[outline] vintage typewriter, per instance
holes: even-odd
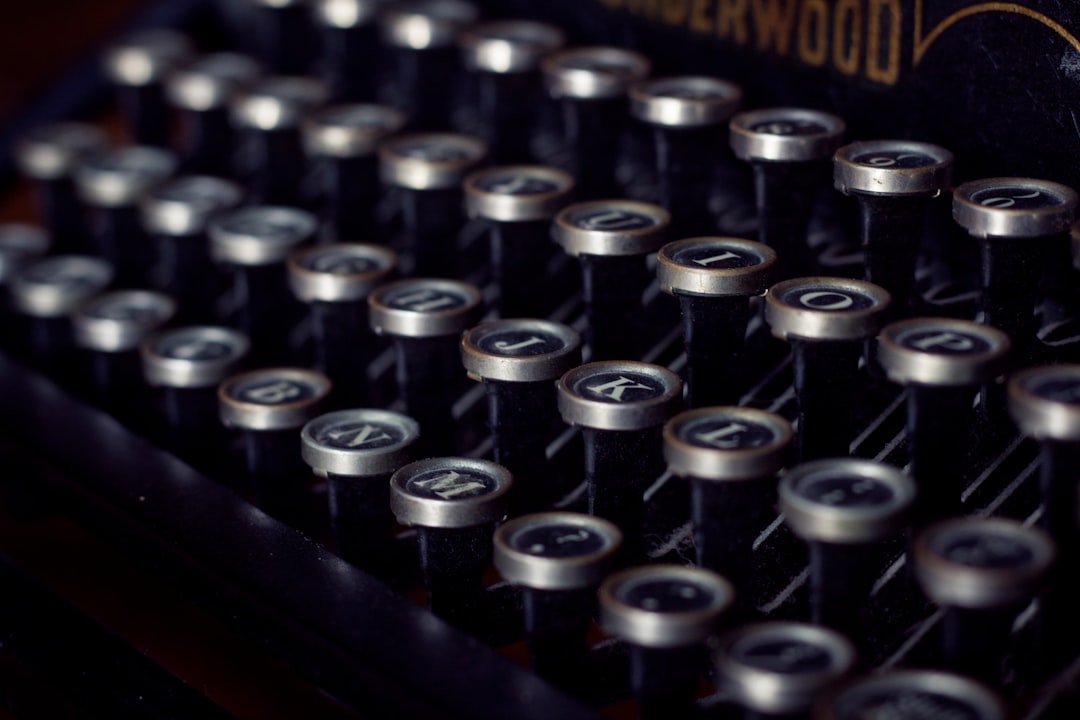
[[[554,1],[186,0],[138,7],[104,44],[2,127],[0,428],[1,510],[0,706],[12,717],[363,717],[1070,718],[1080,714],[1080,627],[1070,581],[1078,559],[1080,296],[1070,234],[1080,186],[1080,128],[1071,102],[1080,78],[1080,13],[1067,2],[980,3],[969,0],[630,0]]]

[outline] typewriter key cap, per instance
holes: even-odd
[[[289,284],[295,297],[308,306],[315,357],[315,366],[330,378],[334,385],[333,403],[339,407],[360,407],[369,404],[369,395],[367,369],[377,349],[377,341],[371,330],[368,318],[367,298],[372,291],[395,275],[397,266],[397,256],[392,250],[379,246],[355,243],[322,245],[294,252],[287,260]]]
[[[404,127],[405,118],[402,113],[388,106],[365,104],[331,106],[308,116],[303,123],[304,146],[308,157],[320,166],[317,175],[320,181],[316,202],[322,222],[322,239],[326,242],[347,242],[372,241],[376,239],[376,207],[381,196],[376,148],[381,141]]]
[[[236,96],[230,104],[230,122],[241,133],[236,175],[246,186],[254,202],[270,204],[302,205],[306,200],[304,182],[306,164],[299,125],[305,115],[327,101],[327,87],[312,78],[291,76],[267,77]]]
[[[88,351],[93,388],[97,402],[112,414],[127,422],[136,422],[147,419],[141,373],[141,361],[138,349],[147,336],[172,320],[177,310],[177,302],[163,293],[141,290],[122,290],[99,295],[82,304],[72,316],[75,345]]]
[[[837,190],[857,198],[859,206],[859,235],[865,258],[865,279],[886,288],[894,299],[896,316],[918,315],[921,307],[915,280],[916,265],[927,219],[928,202],[950,187],[954,155],[946,149],[926,143],[901,140],[880,140],[849,144],[839,149],[834,156],[834,184]]]
[[[1016,349],[1014,360],[1018,367],[1037,359],[1037,322],[1035,312],[1048,247],[1068,234],[1080,199],[1073,189],[1055,182],[1023,178],[992,178],[965,183],[955,190],[953,200],[953,216],[957,223],[981,244],[981,321],[999,328],[1010,336]]]
[[[234,169],[235,134],[229,120],[229,104],[236,95],[254,84],[262,71],[256,61],[244,55],[230,52],[219,52],[202,56],[173,72],[166,80],[165,90],[168,101],[177,111],[179,120],[178,144],[183,172],[229,177]]]
[[[306,423],[301,432],[301,457],[316,473],[326,475],[330,518],[340,556],[357,567],[387,579],[400,570],[390,531],[393,518],[390,508],[390,477],[397,470],[416,459],[416,442],[420,434],[420,427],[412,418],[391,411],[365,408],[341,410],[321,415]]]
[[[787,279],[806,274],[812,267],[808,244],[808,228],[817,194],[828,178],[827,163],[841,144],[846,125],[839,117],[819,111],[795,108],[772,108],[741,113],[730,120],[730,144],[737,158],[751,163],[754,172],[755,192],[759,221],[759,240],[775,249],[779,256],[781,279]]]
[[[148,271],[154,261],[154,254],[141,222],[139,203],[152,188],[164,182],[175,172],[177,165],[176,157],[167,150],[142,146],[131,146],[113,150],[88,158],[75,169],[75,180],[80,198],[90,209],[91,232],[96,253],[110,262],[116,270],[116,280],[119,287],[148,287]]]
[[[452,116],[461,65],[457,43],[459,34],[478,19],[480,13],[474,4],[457,0],[405,0],[384,7],[379,17],[379,26],[383,42],[393,50],[393,71],[399,96],[395,104],[406,110],[409,130],[424,131],[447,130]]]
[[[141,203],[142,224],[145,232],[154,238],[157,252],[157,264],[152,273],[152,284],[162,289],[179,303],[177,321],[184,323],[212,322],[218,317],[214,306],[224,288],[223,278],[211,259],[208,226],[216,216],[237,206],[242,200],[242,189],[233,182],[210,176],[184,176],[164,183],[150,190]]]
[[[881,287],[864,281],[822,277],[809,277],[783,281],[771,287],[766,294],[765,318],[774,336],[790,343],[793,355],[794,387],[799,403],[796,452],[799,460],[847,455],[852,437],[852,412],[859,385],[858,363],[863,351],[863,342],[875,336],[891,303],[890,295]]]
[[[322,47],[320,62],[324,79],[330,90],[330,97],[336,102],[371,102],[375,100],[377,80],[379,76],[379,43],[376,20],[380,5],[379,0],[314,0],[312,3],[316,30]]]
[[[623,531],[628,557],[632,561],[643,555],[644,490],[663,473],[662,442],[662,426],[682,408],[682,384],[677,375],[664,367],[638,361],[606,361],[586,364],[566,372],[558,381],[558,408],[564,422],[581,430],[585,445],[585,479],[587,487],[589,513],[612,521]]]
[[[793,433],[787,421],[772,413],[751,408],[727,407],[709,407],[682,412],[667,422],[663,428],[664,456],[672,474],[688,479],[691,487],[691,508],[697,564],[721,574],[730,580],[739,592],[739,615],[745,618],[752,613],[757,588],[753,587],[753,542],[774,516],[776,476],[787,464]]]
[[[750,314],[750,297],[763,294],[775,279],[776,253],[769,247],[753,241],[720,237],[696,237],[665,244],[658,252],[657,275],[660,289],[676,297],[679,301],[683,320],[683,336],[687,362],[685,376],[688,387],[688,403],[692,408],[737,403],[744,389],[742,359],[742,351]]]
[[[636,119],[652,127],[655,152],[655,163],[660,185],[660,202],[673,216],[673,235],[683,237],[713,232],[716,224],[709,213],[709,198],[715,166],[724,159],[728,121],[738,110],[742,100],[742,90],[737,85],[717,78],[698,76],[679,76],[638,82],[630,88],[631,112]]]
[[[490,260],[494,279],[499,290],[497,309],[501,317],[539,317],[545,314],[545,292],[548,280],[542,271],[550,254],[550,221],[567,202],[574,187],[573,178],[563,171],[543,166],[501,166],[478,171],[467,177],[464,183],[466,212],[471,217],[487,220],[490,227]]]
[[[639,356],[642,332],[642,294],[651,280],[645,261],[648,254],[657,251],[665,242],[671,215],[660,206],[631,200],[598,200],[571,205],[556,215],[551,236],[568,254],[579,258],[583,275],[583,294],[588,322],[586,337],[592,360],[617,360]]]
[[[566,690],[581,692],[584,688],[588,669],[587,632],[595,610],[597,588],[613,568],[622,540],[621,532],[610,522],[593,516],[566,512],[546,512],[522,516],[504,524],[496,531],[494,539],[494,563],[504,579],[519,587],[522,593],[525,631],[533,670]]]
[[[331,382],[325,375],[311,370],[287,367],[275,367],[251,371],[228,377],[218,386],[219,417],[224,426],[240,432],[243,440],[246,470],[264,510],[293,524],[303,525],[309,508],[308,485],[310,474],[297,447],[297,436],[304,425],[319,414],[331,390]]]
[[[465,68],[472,73],[476,84],[477,103],[485,140],[491,149],[492,160],[497,164],[529,162],[532,158],[530,144],[538,123],[538,109],[543,99],[542,79],[539,71],[541,59],[565,45],[565,33],[550,25],[527,20],[502,20],[480,24],[463,32],[460,39]]]
[[[455,281],[432,279],[412,279],[389,283],[378,288],[368,296],[370,324],[375,333],[394,339],[397,362],[396,378],[400,397],[404,403],[405,413],[419,422],[421,427],[420,456],[449,455],[457,448],[457,431],[452,412],[453,400],[462,375],[457,337],[467,329],[476,324],[482,313],[482,294],[474,285]]]
[[[642,720],[692,716],[697,685],[705,656],[705,642],[719,630],[722,618],[733,604],[736,591],[726,579],[708,570],[670,565],[657,565],[628,569],[608,577],[599,589],[600,625],[605,632],[623,641],[629,646],[631,682]]]
[[[0,223],[0,288],[6,288],[19,268],[40,258],[50,249],[51,239],[44,229],[36,225],[20,223]],[[7,299],[3,303],[6,312]]]
[[[792,468],[780,479],[779,492],[780,507],[787,524],[796,535],[808,544],[810,553],[810,597],[812,622],[844,632],[852,639],[866,637],[862,630],[867,600],[878,570],[875,543],[895,535],[904,527],[916,494],[915,484],[898,470],[885,464],[866,460],[845,458],[812,461]]]
[[[726,690],[745,711],[744,720],[761,717],[779,720],[805,720],[809,718],[815,703],[852,670],[856,659],[855,648],[847,638],[836,632],[817,626],[795,622],[769,622],[744,626],[722,637],[714,650],[713,658],[721,689]]]
[[[932,521],[959,514],[963,477],[975,439],[972,433],[975,417],[973,401],[980,388],[1004,372],[1011,345],[1009,338],[996,328],[968,321],[942,318],[918,318],[893,323],[885,327],[879,337],[877,359],[889,379],[905,386],[907,394],[907,443],[910,471],[919,491],[912,522],[917,529]]]
[[[379,148],[381,178],[386,185],[399,189],[405,242],[413,259],[413,267],[404,274],[417,276],[452,277],[458,273],[459,235],[464,219],[462,182],[469,173],[484,160],[487,150],[482,142],[471,136],[447,133],[405,135],[385,142]]]
[[[549,56],[541,63],[549,95],[561,102],[563,113],[563,130],[570,154],[570,168],[578,183],[580,198],[590,199],[622,196],[615,174],[621,137],[626,128],[628,115],[627,94],[632,84],[649,76],[652,65],[644,55],[617,47],[579,47],[565,50]]]
[[[106,151],[108,143],[105,133],[93,126],[71,121],[40,126],[20,138],[14,147],[13,158],[21,173],[34,183],[39,214],[53,241],[55,253],[89,252],[90,245],[77,196],[73,176],[75,168],[90,156]]]
[[[1001,681],[1003,660],[1010,643],[1010,635],[1015,618],[1041,590],[1057,553],[1053,542],[1045,533],[1009,519],[968,517],[943,520],[926,528],[916,536],[913,545],[914,573],[924,592],[932,601],[946,609],[942,623],[941,649],[944,666],[949,670],[976,677],[994,686]]]
[[[487,396],[488,424],[493,441],[493,459],[508,469],[515,477],[515,487],[510,499],[510,515],[516,515],[546,507],[554,500],[549,489],[551,478],[546,452],[546,443],[556,415],[556,380],[581,362],[580,337],[570,327],[550,321],[534,319],[505,319],[483,323],[466,331],[461,340],[462,361],[469,377],[482,382]]]
[[[132,141],[137,144],[163,147],[169,145],[170,129],[164,86],[167,75],[183,63],[192,53],[192,48],[186,37],[171,30],[153,29],[135,33],[121,40],[106,51],[103,61],[105,76],[116,87],[120,108],[125,118]]]
[[[440,457],[413,462],[397,470],[391,478],[391,508],[399,523],[417,528],[420,560],[428,593],[429,606],[436,616],[470,628],[483,620],[485,606],[482,576],[492,560],[492,535],[496,525],[506,514],[507,495],[512,485],[512,477],[506,469],[490,461],[450,457]]]
[[[299,76],[308,74],[312,60],[314,40],[311,7],[307,0],[247,0],[246,31],[252,35],[249,39],[262,65],[274,74]]]
[[[291,207],[257,206],[242,208],[221,216],[211,222],[208,229],[212,259],[226,267],[230,273],[236,326],[251,338],[254,360],[261,364],[281,361],[289,356],[289,332],[294,321],[299,319],[299,307],[288,291],[286,261],[290,253],[313,237],[317,229],[317,220],[311,213]]]
[[[816,709],[814,720],[859,720],[869,717],[891,717],[915,720],[946,717],[967,720],[1004,720],[1007,716],[1006,706],[998,695],[982,684],[959,675],[935,670],[892,670],[887,672],[866,676],[852,683]]]

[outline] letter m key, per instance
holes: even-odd
[[[485,485],[480,481],[451,470],[440,475],[415,482],[415,486],[429,491],[443,499],[450,500],[462,495],[467,495],[479,490],[483,490]]]

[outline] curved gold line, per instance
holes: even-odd
[[[949,28],[961,20],[977,14],[993,12],[999,12],[1022,15],[1045,25],[1071,44],[1080,53],[1080,41],[1061,25],[1049,17],[1028,8],[1011,3],[997,2],[989,2],[968,7],[958,11],[946,18],[931,30],[925,38],[916,37],[914,51],[913,64],[917,66],[931,45]],[[921,1],[919,11],[920,17],[916,18],[917,27],[921,30]]]

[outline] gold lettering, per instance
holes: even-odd
[[[717,32],[720,37],[731,40],[739,44],[746,44],[748,39],[747,14],[748,0],[717,0]]]
[[[900,48],[902,28],[902,12],[900,0],[870,0],[868,11],[866,76],[871,80],[891,85],[898,81],[900,70]],[[883,14],[887,18],[885,32],[882,27]],[[884,55],[881,46],[882,42],[886,43]]]
[[[799,19],[797,42],[798,53],[801,60],[809,65],[820,66],[826,62],[828,47],[828,8],[825,0],[805,0],[801,8]]]
[[[859,57],[861,50],[861,29],[862,25],[861,8],[861,0],[839,0],[834,10],[833,35],[833,63],[838,70],[847,75],[853,75],[859,71]]]
[[[690,7],[690,0],[663,0],[662,9],[662,16],[663,22],[672,25],[681,25],[686,22]]]
[[[776,54],[782,56],[787,55],[789,49],[796,8],[795,0],[753,0],[752,8],[757,45],[760,50],[774,50]]]
[[[709,33],[712,29],[712,24],[708,14],[712,0],[693,0],[690,12],[689,25],[692,31],[700,33]]]

